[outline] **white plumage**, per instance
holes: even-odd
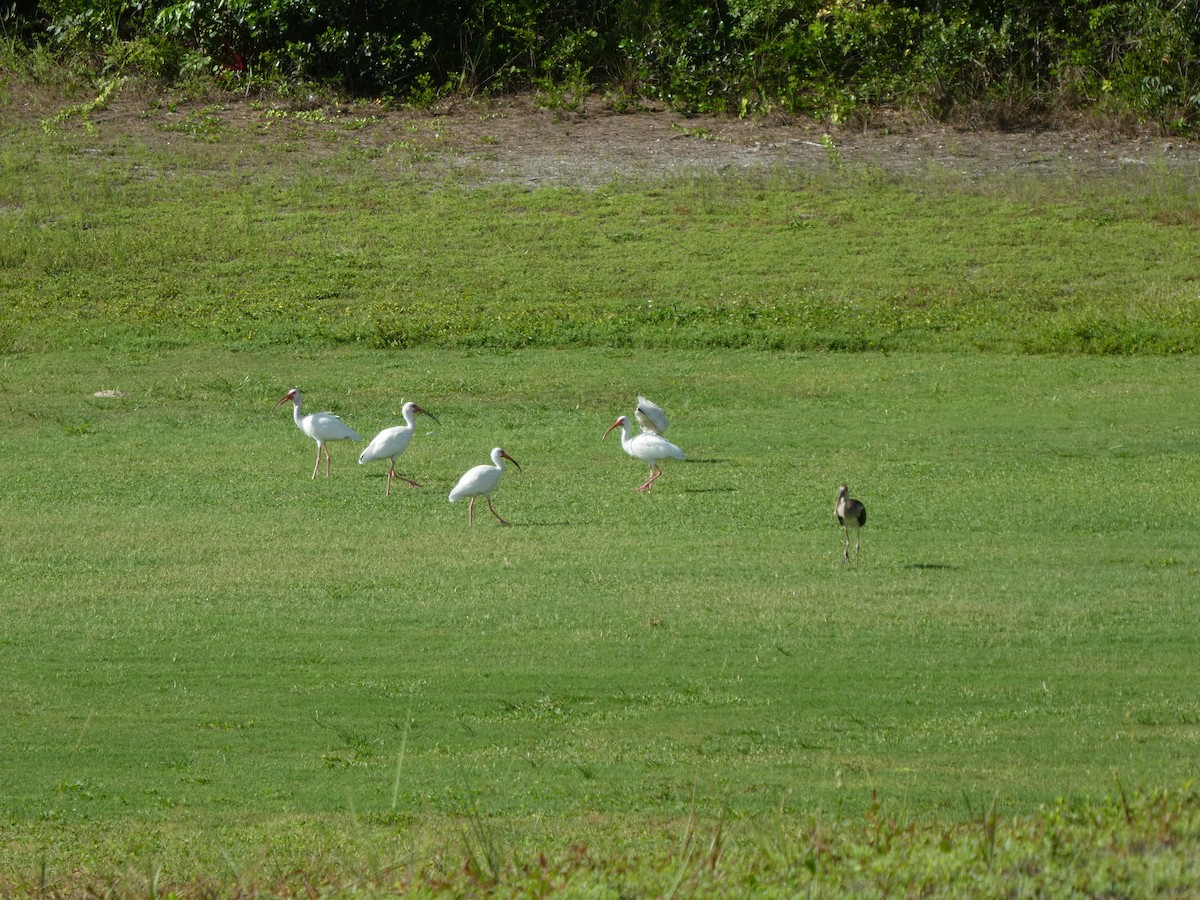
[[[504,525],[510,525],[495,510],[489,494],[497,487],[505,468],[503,460],[508,459],[520,470],[520,464],[499,446],[491,450],[492,465],[481,465],[473,467],[464,474],[449,494],[449,501],[453,503],[465,498],[470,498],[469,509],[469,525],[473,525],[473,507],[477,497],[484,496],[493,515]]]
[[[275,408],[289,400],[293,403],[293,418],[298,428],[317,443],[317,457],[312,476],[315,481],[323,452],[326,460],[326,476],[329,476],[330,455],[326,444],[331,441],[344,440],[361,441],[360,436],[336,415],[329,412],[320,412],[302,416],[301,410],[302,396],[298,388],[293,388],[275,404]]]
[[[662,409],[654,403],[643,396],[639,395],[637,399],[637,405],[635,409],[635,417],[643,432],[662,435],[667,430],[668,421]]]
[[[666,459],[685,460],[685,455],[681,449],[657,434],[646,432],[632,437],[628,417],[620,416],[605,433],[602,440],[613,430],[619,427],[622,431],[621,443],[625,453],[650,465],[649,479],[637,487],[638,492],[650,491],[654,483],[662,474],[661,461]]]
[[[438,421],[436,417],[412,401],[403,404],[402,415],[406,424],[387,428],[379,432],[363,451],[358,460],[360,466],[376,460],[389,459],[391,464],[387,476],[387,495],[390,495],[393,478],[399,478],[414,487],[421,487],[418,482],[400,475],[396,470],[396,460],[408,447],[415,432],[415,414],[420,413]]]

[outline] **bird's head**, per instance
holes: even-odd
[[[505,465],[499,460],[507,460],[517,467],[517,472],[521,472],[521,464],[508,455],[510,451],[497,448],[492,451],[492,465],[502,467]]]
[[[496,448],[499,452],[498,456],[499,456],[510,462],[517,467],[517,472],[522,472],[521,463],[519,463],[510,456],[506,450],[500,450],[500,448]]]
[[[622,415],[608,428],[602,438],[602,442],[610,432],[617,428],[625,428],[628,424],[628,420],[626,416]]]
[[[411,401],[405,404],[405,409],[410,409],[414,413],[420,413],[432,419],[439,424],[441,423],[436,416],[415,403]]]
[[[290,401],[294,403],[298,402],[301,394],[297,388],[293,388],[278,400],[274,406],[276,408],[285,402]]]

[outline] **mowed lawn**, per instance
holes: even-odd
[[[710,890],[1013,894],[1186,892],[1196,881],[1196,803],[1200,441],[1194,253],[1196,179],[1153,160],[1106,178],[998,174],[973,181],[930,169],[914,177],[842,165],[832,138],[823,170],[702,174],[584,187],[478,184],[433,138],[455,122],[280,123],[262,103],[222,103],[186,114],[203,132],[178,131],[174,106],[128,99],[110,117],[34,120],[11,104],[0,115],[0,379],[0,894],[417,891],[674,895]],[[650,495],[634,491],[648,474],[606,430],[642,393],[664,406],[687,462],[671,461]],[[356,464],[366,439],[399,421],[404,399],[430,409],[398,469],[424,486],[385,491],[386,463]],[[332,477],[310,478],[316,449],[275,402],[298,386],[307,411],[339,413],[364,440],[332,445]],[[500,445],[517,460],[493,498],[511,528],[446,498],[458,477]],[[847,565],[832,508],[841,482],[869,508],[860,561]]]
[[[6,720],[0,735],[0,808],[10,826],[172,822],[200,828],[310,814],[388,826],[476,814],[535,834],[582,820],[593,839],[690,814],[857,813],[876,801],[926,820],[956,819],[991,803],[1018,814],[1058,798],[1178,785],[1194,777],[1200,712],[1193,674],[1200,629],[1200,448],[1194,359],[646,351],[228,351],[196,347],[183,350],[9,354],[0,364],[0,621]],[[362,443],[332,445],[332,477],[310,480],[315,448],[274,401],[298,384],[308,411],[335,410],[365,438],[398,421],[402,397],[431,410],[398,468],[425,486],[385,491],[385,463],[357,466]],[[672,462],[649,496],[634,491],[647,472],[603,432],[641,392],[663,405],[688,462]],[[512,528],[446,501],[451,485],[501,445],[523,466],[506,474],[493,500]],[[869,507],[860,564],[846,566],[832,504],[841,481]]]

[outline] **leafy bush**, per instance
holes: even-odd
[[[1094,93],[1119,98],[1139,113],[1158,122],[1169,130],[1189,130],[1200,124],[1200,9],[1194,4],[1167,4],[1150,0],[1139,0],[1131,3],[1110,3],[1099,5],[1090,12],[1087,25],[1073,42],[1072,52],[1087,73],[1086,82]]]
[[[1173,0],[1007,5],[968,0],[895,3],[884,0],[731,0],[716,4],[687,0],[567,2],[563,0],[473,0],[456,6],[425,0],[396,3],[383,0],[47,0],[27,2],[10,7],[5,33],[47,36],[58,48],[92,52],[105,70],[135,68],[167,79],[200,66],[225,81],[290,83],[312,81],[356,92],[431,101],[447,91],[499,92],[536,87],[549,106],[578,108],[582,93],[602,84],[618,97],[651,97],[685,111],[747,114],[778,110],[839,117],[861,106],[915,104],[939,117],[1002,100],[1040,109],[1075,102],[1128,111],[1171,131],[1190,131],[1200,124],[1200,8]]]

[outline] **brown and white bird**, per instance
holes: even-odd
[[[865,505],[860,501],[849,496],[848,486],[843,484],[838,488],[838,498],[835,507],[835,515],[839,525],[843,527],[845,534],[844,561],[849,563],[849,547],[850,543],[849,528],[854,527],[856,534],[856,554],[855,561],[857,565],[861,543],[861,528],[867,523],[867,511]]]

